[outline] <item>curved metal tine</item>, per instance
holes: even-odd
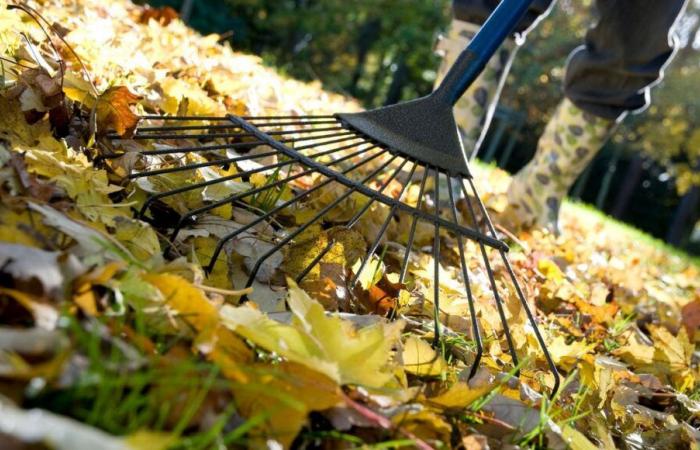
[[[134,179],[165,174],[181,172],[194,170],[207,167],[225,165],[242,161],[261,158],[267,156],[273,156],[280,153],[276,151],[259,154],[251,155],[243,155],[235,157],[218,160],[205,161],[203,162],[168,168],[151,170],[128,175],[128,179]]]
[[[440,230],[439,222],[436,220],[434,224],[434,236],[433,247],[434,269],[434,332],[433,347],[437,348],[440,341],[440,293],[439,276],[440,242],[440,238],[439,234]],[[436,218],[440,217],[439,177],[440,173],[436,166],[434,169],[435,214]]]
[[[340,123],[336,120],[326,120],[304,121],[292,121],[288,120],[286,121],[282,120],[278,122],[262,122],[255,120],[249,119],[245,119],[241,117],[241,119],[261,130],[264,128],[274,127],[295,126],[305,126],[309,127],[321,125],[328,125]]]
[[[186,172],[190,170],[200,169],[204,167],[219,166],[224,164],[228,164],[241,161],[248,159],[257,159],[266,156],[274,155],[280,152],[276,151],[268,152],[255,155],[242,155],[229,158],[220,159],[216,159],[209,161],[202,161],[201,163],[187,164],[183,166],[170,167],[163,169],[150,170],[133,174],[129,174],[128,178],[130,179],[160,175],[167,173]],[[296,149],[297,151],[312,148],[317,148],[332,144],[336,144],[339,142],[345,142],[349,139],[334,139],[326,142],[318,142],[313,144],[300,147]],[[261,146],[268,142],[260,141]],[[353,145],[359,145],[356,141]]]
[[[382,238],[388,227],[398,208],[398,204],[394,204],[390,210],[380,228],[380,229],[361,262],[360,266],[357,272],[350,281],[350,286],[353,287],[357,284],[360,275],[364,270],[371,257],[376,251]],[[406,158],[387,181],[380,192],[384,190],[388,185],[401,171],[408,161]],[[409,183],[403,184],[403,186],[398,198],[400,202]],[[373,198],[363,209],[363,212],[369,209],[374,200]],[[413,167],[412,172],[415,170],[417,163],[415,163]]]
[[[147,156],[168,155],[172,155],[186,153],[195,153],[219,150],[243,148],[253,145],[263,145],[265,141],[253,141],[251,142],[243,142],[223,144],[182,147],[167,148],[155,150],[146,150],[140,152],[137,154]],[[123,153],[118,156],[122,156],[128,153]]]
[[[143,133],[165,131],[177,131],[200,130],[236,129],[240,129],[240,126],[229,121],[228,123],[220,124],[213,124],[207,123],[196,125],[173,125],[151,126],[139,127],[137,131],[139,133]],[[208,121],[198,121],[201,122],[210,122]]]
[[[172,190],[151,195],[144,203],[139,213],[139,217],[144,217],[145,213],[152,203],[157,200],[192,190],[198,189],[232,180],[238,178],[269,170],[278,168],[295,163],[297,159],[290,159],[272,165],[262,166],[261,167],[215,179],[189,185],[178,188]],[[319,157],[347,149],[343,147],[339,147],[311,155],[308,157]],[[249,159],[255,159],[260,155],[252,155],[240,160]],[[370,147],[362,150],[368,150],[374,147]]]
[[[476,312],[475,304],[470,284],[464,249],[464,241],[461,234],[455,233],[457,238],[463,279],[466,289],[468,304],[470,312],[472,329],[472,336],[475,342],[477,349],[475,359],[470,368],[469,379],[473,378],[483,355],[483,344]],[[458,214],[453,192],[453,178],[448,176],[449,197],[453,220],[458,224]],[[456,179],[456,183],[460,183],[459,179]]]
[[[337,120],[335,115],[325,114],[327,115],[303,115],[299,116],[287,115],[257,116],[238,116],[239,118],[247,121],[260,120],[311,120],[332,119]]]
[[[135,140],[154,140],[158,139],[163,140],[203,139],[225,138],[227,139],[251,137],[255,137],[255,133],[245,132],[243,133],[238,132],[234,133],[195,134],[187,134],[165,133],[161,134],[155,133],[137,134],[130,139]],[[310,131],[289,130],[291,131],[271,131],[264,134],[270,135],[282,135],[300,133],[309,133]],[[344,129],[346,135],[355,133],[342,127],[332,127],[324,131]],[[340,134],[341,133],[332,133],[322,136],[317,136],[314,138],[329,137]],[[306,140],[312,139],[314,137],[310,137],[303,139]],[[282,140],[285,142],[290,142],[294,140]]]
[[[308,138],[299,139],[295,140],[287,140],[283,139],[277,141],[282,143],[297,142],[316,139],[329,137],[339,137],[339,138],[326,141],[322,142],[315,142],[294,148],[296,151],[328,145],[341,142],[346,142],[350,140],[355,140],[359,139],[363,141],[367,140],[357,135],[357,133],[353,131],[354,132],[342,133],[335,133],[331,135],[325,136],[316,136]]]
[[[203,152],[226,149],[246,148],[247,147],[266,144],[268,141],[260,140],[252,141],[222,144],[171,148],[155,150],[147,150],[138,153],[146,156],[156,155]],[[335,133],[322,136],[315,136],[304,138],[286,139],[278,140],[283,143],[299,142],[308,140],[326,138],[328,137],[337,138],[342,135],[346,139],[333,139],[326,142],[314,144],[295,148],[298,150],[316,146],[320,146],[345,141],[351,139],[358,139],[360,136],[349,137],[358,133],[352,132],[348,133]],[[124,153],[117,155],[121,157]]]
[[[399,283],[403,284],[406,274],[407,274],[408,262],[411,250],[413,246],[417,224],[419,219],[417,215],[414,215],[404,256],[402,263],[400,276],[399,279]],[[417,211],[421,209],[425,192],[425,188],[429,171],[429,166],[424,166],[424,174],[419,188],[418,201],[416,207]]]
[[[313,187],[302,192],[293,198],[274,208],[243,227],[235,231],[230,233],[219,240],[209,264],[205,270],[208,273],[210,273],[223,247],[229,240],[233,239],[238,235],[244,232],[275,214],[279,211],[296,202],[334,181],[334,178],[328,178],[327,180]],[[381,149],[380,151],[362,160],[352,167],[344,171],[343,173],[349,172],[358,168],[384,154],[387,153],[387,149]],[[379,168],[369,175],[370,178],[378,173]]]
[[[182,227],[193,217],[205,212],[239,200],[243,198],[263,191],[268,190],[285,183],[289,182],[316,171],[316,168],[310,168],[300,173],[257,188],[240,193],[235,194],[193,210],[180,217],[171,235],[170,240],[174,241]],[[328,164],[329,167],[366,152],[376,147],[370,146],[358,150]],[[332,153],[331,150],[308,156],[312,158]],[[341,150],[343,148],[332,151]]]
[[[158,126],[142,127],[138,129],[138,133],[143,133],[144,138],[146,138],[146,133],[154,132],[175,131],[219,130],[236,129],[241,129],[239,125],[229,122],[231,123],[220,125],[203,124],[201,125],[184,125],[170,126],[171,125]],[[265,134],[274,135],[283,135],[306,132],[307,133],[313,132],[315,133],[319,132],[346,129],[341,126],[337,126],[335,127],[309,128],[308,130],[285,130],[271,131]],[[253,134],[248,132],[239,134],[240,137],[250,136]],[[216,134],[204,135],[196,135],[204,137],[216,136]]]
[[[493,292],[501,322],[504,328],[504,332],[509,350],[513,361],[513,366],[517,368],[519,364],[519,360],[515,348],[510,330],[503,307],[503,302],[499,294],[495,280],[495,278],[486,249],[483,243],[479,242],[480,249],[482,254],[482,258],[486,269]],[[478,229],[476,215],[467,191],[463,181],[462,180],[461,186],[465,197],[472,221],[476,229]],[[519,376],[519,370],[516,370],[516,376]]]
[[[350,187],[345,193],[325,207],[303,225],[279,242],[271,249],[259,258],[250,273],[248,281],[245,287],[247,288],[251,286],[262,264],[272,255],[278,251],[284,246],[290,242],[315,222],[321,218],[333,208],[339,204],[357,190],[356,186]],[[365,184],[386,168],[392,162],[399,156],[394,154],[389,160],[384,163],[363,179],[360,183]],[[347,171],[354,170],[355,166]]]
[[[327,245],[306,267],[294,280],[299,284],[333,247],[336,243],[336,241],[330,241]],[[375,198],[370,198],[366,204],[344,225],[344,229],[351,229],[368,210],[376,200]],[[381,194],[398,175],[408,161],[409,160],[405,160],[397,169],[380,187],[378,191]],[[410,173],[409,182],[419,163],[415,162]],[[408,182],[404,187],[404,190],[408,186]],[[401,194],[403,194],[403,189]]]
[[[515,275],[514,271],[506,255],[505,251],[498,249],[516,291],[518,298],[526,313],[526,315],[532,327],[539,345],[542,350],[548,365],[554,377],[554,385],[550,397],[553,398],[556,394],[560,385],[560,376],[555,364],[547,348],[536,321],[536,319],[529,306]],[[477,190],[472,180],[468,180],[475,197],[477,198],[482,213],[486,219],[489,229],[493,236],[496,236],[495,228],[480,198]],[[466,188],[462,186],[466,195]]]
[[[231,121],[227,116],[172,116],[153,114],[149,115],[147,114],[145,115],[139,116],[139,120],[151,120],[176,121],[209,121],[216,122]]]

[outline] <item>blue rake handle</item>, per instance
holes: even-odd
[[[513,31],[523,17],[534,0],[502,0],[472,40],[465,50],[463,50],[433,95],[445,102],[454,105],[483,70],[487,63],[504,41]]]

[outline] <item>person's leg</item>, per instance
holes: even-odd
[[[536,0],[521,23],[517,26],[516,35],[506,41],[484,70],[454,107],[454,115],[461,132],[464,146],[468,158],[475,157],[491,122],[498,99],[518,46],[523,40],[525,35],[539,19],[547,13],[554,0]],[[454,17],[447,35],[439,40],[437,50],[443,58],[438,74],[435,85],[439,84],[461,51],[467,46],[482,24],[498,4],[500,0],[455,0],[453,3]]]
[[[533,160],[514,177],[508,191],[510,209],[504,218],[505,224],[514,227],[547,227],[553,231],[558,232],[558,218],[561,202],[576,179],[598,152],[627,112],[643,109],[649,102],[649,89],[661,78],[664,66],[669,62],[674,50],[674,41],[671,37],[672,27],[683,10],[686,0],[597,0],[596,4],[600,20],[587,32],[585,44],[574,51],[569,58],[564,85],[565,98],[550,120],[538,144],[538,148]]]

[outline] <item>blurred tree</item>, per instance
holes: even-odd
[[[449,17],[450,0],[359,0],[352,2],[342,0],[198,0],[195,6],[181,0],[151,0],[152,5],[168,5],[178,9],[188,7],[189,24],[205,32],[232,32],[233,47],[261,55],[266,62],[299,79],[320,79],[327,88],[355,96],[368,106],[392,103],[431,92],[438,60],[433,53],[433,44],[439,31],[446,27]],[[222,8],[226,9],[229,14],[222,14]]]

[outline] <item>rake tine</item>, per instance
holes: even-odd
[[[309,169],[289,177],[281,179],[271,184],[263,186],[229,196],[225,198],[215,202],[193,210],[182,216],[178,221],[170,237],[170,241],[174,241],[181,230],[185,223],[189,222],[192,218],[203,213],[227,204],[236,202],[244,198],[276,187],[283,184],[288,183],[309,174],[313,172],[313,169]]]
[[[336,124],[339,122],[336,120],[330,120],[304,121],[287,121],[259,123],[253,120],[248,120],[243,117],[239,117],[259,129],[271,127],[292,126],[304,126],[325,125]]]
[[[201,168],[214,166],[225,165],[242,161],[257,159],[269,156],[274,156],[281,153],[276,150],[252,155],[242,155],[234,157],[191,164],[169,168],[152,170],[129,175],[128,178],[133,179],[143,177],[194,170]],[[339,147],[319,153],[308,155],[307,157],[312,158],[326,155],[330,153],[339,151],[359,145],[358,143],[352,143],[345,146]],[[303,149],[323,147],[325,144],[313,145],[304,147]],[[266,167],[274,168],[271,165]],[[170,154],[175,152],[166,152]],[[296,150],[303,150],[301,148]]]
[[[139,152],[139,155],[153,156],[160,155],[164,155],[184,153],[195,153],[218,150],[244,148],[267,144],[267,141],[259,140],[251,141],[223,144],[183,147],[177,147],[155,150],[148,150]],[[303,146],[296,149],[299,150],[311,147],[327,145],[331,143],[340,142],[348,139],[340,139],[319,144],[315,144],[308,146]],[[122,156],[127,153],[121,153],[113,155],[103,155],[104,159],[110,158],[113,159]],[[310,139],[297,139],[295,140],[282,140],[282,142],[297,142]],[[264,157],[277,152],[273,153],[266,153]],[[358,139],[356,137],[349,139]],[[258,157],[263,156],[261,153]],[[318,139],[318,136],[313,137]]]
[[[255,142],[251,142],[235,143],[205,146],[180,147],[160,149],[158,150],[147,150],[138,153],[141,155],[147,156],[170,155],[184,153],[197,153],[218,150],[230,149],[245,148],[251,145],[261,145],[265,143],[262,141],[257,141]],[[262,154],[258,155],[262,157]],[[274,154],[279,152],[275,152]]]
[[[323,119],[334,119],[334,121],[337,121],[336,116],[327,114],[325,115],[316,115],[294,116],[282,116],[278,115],[270,116],[241,116],[240,118],[249,122],[261,120],[275,120],[284,119],[288,120],[293,119],[299,119],[303,120],[308,119],[318,120]]]
[[[164,134],[149,133],[136,135],[131,138],[133,140],[173,140],[196,139],[208,139],[223,138],[230,139],[250,137],[254,137],[256,135],[250,132],[240,133],[235,133],[194,134],[172,134],[168,133]],[[289,139],[279,140],[282,142],[293,142],[299,140],[305,140],[352,135],[356,133],[352,131],[348,131],[341,133],[332,133],[324,135],[308,137],[301,139]],[[289,134],[312,133],[309,131],[289,130],[291,131],[272,131],[266,134],[272,135],[283,134]],[[117,138],[115,134],[112,138]],[[236,129],[241,127],[232,127]],[[332,129],[339,129],[337,128],[329,128]]]
[[[554,384],[550,398],[556,395],[560,385],[560,376],[553,360],[547,348],[538,326],[535,318],[520,287],[514,272],[505,252],[499,248],[499,252],[513,284],[520,302],[532,327],[539,345],[543,352],[548,365],[554,377]],[[482,213],[486,219],[487,224],[492,236],[496,236],[495,229],[483,203],[479,197],[476,187],[470,178],[469,183],[474,194],[478,201]],[[466,190],[463,183],[462,187],[466,194]]]
[[[299,284],[333,247],[336,243],[336,241],[331,241],[326,246],[297,277],[295,280]],[[344,228],[347,229],[351,229],[371,206],[376,200],[375,198],[370,198],[366,205],[347,222]],[[407,158],[380,187],[378,191],[381,194],[397,176],[408,161]],[[415,170],[418,164],[414,162],[409,178],[409,182],[412,177]],[[401,195],[408,184],[408,182],[402,190]]]
[[[171,241],[174,241],[181,228],[193,217],[202,213],[239,200],[243,198],[275,187],[294,180],[314,172],[313,167],[300,173],[277,181],[271,184],[262,186],[257,188],[233,195],[204,206],[193,210],[182,216],[179,220],[171,236]],[[370,146],[348,155],[329,164],[331,166],[375,148],[375,146]],[[326,151],[310,156],[315,157],[330,153],[332,151]]]
[[[469,379],[473,378],[475,374],[483,354],[483,345],[475,308],[474,300],[471,289],[464,251],[464,242],[460,234],[456,232],[460,257],[463,280],[465,285],[470,313],[473,333],[473,338],[477,347],[477,351],[475,359],[470,368]],[[459,221],[454,195],[452,191],[453,179],[449,176],[449,195],[452,214],[455,222]],[[459,178],[455,182],[460,183]]]
[[[218,122],[229,121],[229,118],[225,116],[174,116],[152,115],[144,115],[139,117],[139,120],[152,120],[175,121],[205,121]]]
[[[138,130],[139,133],[143,133],[165,131],[177,131],[200,130],[207,130],[230,129],[240,129],[240,126],[232,123],[227,123],[220,125],[185,125],[169,126],[171,125],[155,126],[139,127]],[[110,137],[111,133],[107,136]]]
[[[298,162],[294,160],[288,160],[269,166],[253,169],[249,171],[241,172],[231,175],[190,185],[164,192],[154,194],[145,201],[139,213],[139,217],[143,218],[147,210],[154,201],[183,193],[189,191],[221,183],[268,170],[289,165]]]
[[[154,170],[150,170],[146,172],[140,172],[146,175],[136,174],[132,174],[128,177],[132,179],[142,176],[158,175],[162,173],[179,172],[202,167],[213,166],[235,162],[247,159],[261,158],[264,156],[274,155],[280,152],[276,151],[272,153],[268,152],[255,155],[244,155],[233,158],[221,159],[199,163],[199,165],[193,164],[166,169]],[[252,142],[241,142],[233,144],[221,145],[216,145],[208,147],[187,147],[180,149],[172,149],[150,150],[139,153],[142,155],[167,155],[181,153],[198,153],[202,151],[214,150],[233,149],[240,147],[247,147],[253,145],[264,145],[268,143],[264,141],[256,141]],[[347,138],[341,138],[299,147],[296,150],[304,150],[308,148],[317,148],[332,144],[349,141]],[[287,139],[280,142],[291,142],[296,141],[293,139]],[[296,142],[310,139],[298,139]],[[358,145],[357,142],[351,145]],[[123,153],[117,156],[123,156]]]
[[[263,157],[278,154],[278,152],[268,152],[263,154],[249,155],[243,155],[224,159],[208,161],[169,168],[159,169],[127,175],[129,179],[133,179],[172,173],[182,172],[194,170],[207,167],[217,166],[221,166],[242,161],[262,158]]]
[[[138,152],[138,155],[148,156],[169,155],[173,155],[183,153],[194,153],[219,150],[228,149],[235,149],[240,147],[244,148],[251,145],[260,145],[264,144],[264,141],[257,141],[255,142],[220,144],[207,146],[207,145],[200,146],[180,147],[167,148],[156,150],[147,150]],[[128,152],[123,152],[121,153],[117,153],[105,155],[98,155],[99,158],[104,159],[117,159],[130,153]],[[273,155],[280,152],[275,152],[273,153],[255,155],[258,157]]]
[[[408,263],[410,252],[413,246],[418,219],[418,216],[414,216],[409,234],[407,245],[404,255],[399,281],[400,283],[404,282],[407,271]],[[427,165],[424,169],[424,175],[420,185],[417,205],[415,210],[420,210],[422,205],[426,182],[428,177],[429,168]]]
[[[325,207],[320,211],[311,219],[301,227],[291,234],[286,237],[258,259],[254,267],[251,271],[248,281],[245,287],[247,288],[251,286],[260,268],[266,259],[267,259],[300,234],[312,224],[324,216],[329,211],[355,192],[356,188],[352,187],[337,199]],[[389,160],[362,180],[361,183],[366,183],[383,170],[399,156],[394,154]]]
[[[508,324],[503,307],[503,303],[498,291],[494,275],[484,244],[479,242],[481,252],[485,267],[487,271],[489,279],[493,292],[501,322],[503,326],[509,351],[513,360],[513,366],[517,368],[519,364],[519,362]],[[461,186],[465,196],[472,221],[475,227],[478,227],[475,212],[472,204],[463,182],[462,181]],[[515,374],[519,377],[519,368]]]
[[[333,134],[334,137],[341,136],[340,138],[327,140],[322,142],[315,142],[301,146],[295,148],[296,151],[301,150],[309,148],[314,148],[341,142],[346,142],[352,139],[353,140],[360,139],[363,141],[365,140],[358,136],[353,132],[342,134]],[[294,139],[283,139],[277,141],[281,143],[298,142],[317,139],[329,137],[330,136],[315,136],[306,138]]]
[[[353,287],[357,284],[360,275],[364,270],[371,257],[371,255],[375,253],[378,247],[382,237],[385,233],[398,207],[395,203],[390,210],[374,240],[363,259],[357,272],[352,279],[350,283],[351,287]],[[408,160],[404,160],[404,161],[394,174],[388,181],[386,185],[399,173]],[[403,194],[403,193],[407,186],[407,183],[402,189],[399,198],[399,202]],[[370,206],[373,202],[372,200],[369,204]],[[368,205],[364,210],[368,210]]]
[[[440,296],[439,277],[440,240],[439,234],[440,230],[439,223],[437,220],[434,225],[434,240],[433,244],[434,272],[434,332],[433,347],[437,348],[440,341],[440,309],[439,300]],[[435,214],[438,219],[440,215],[439,198],[439,176],[440,172],[436,166],[434,169]]]
[[[329,177],[327,180],[316,186],[308,190],[303,191],[293,198],[269,211],[264,215],[260,217],[241,228],[227,235],[220,239],[208,266],[204,272],[210,273],[224,245],[230,240],[268,218],[279,211],[296,202],[335,180]],[[345,173],[349,172],[369,162],[386,153],[387,149],[380,149],[382,150],[373,155],[366,158],[344,172]],[[383,168],[383,166],[374,171],[367,180],[379,173]]]
[[[175,189],[150,196],[144,203],[139,213],[139,217],[144,217],[145,213],[152,203],[157,200],[189,191],[228,181],[268,170],[283,167],[298,162],[295,158],[290,160],[281,162],[271,165],[261,167],[219,178],[214,180],[210,180]],[[313,158],[333,153],[345,149],[342,147],[328,150],[308,156]],[[136,175],[145,176],[149,176],[155,173],[163,173],[156,171],[152,171],[147,173],[143,172]],[[240,157],[241,160],[250,159],[256,159],[256,154],[247,158]],[[369,147],[362,150],[363,152],[375,147]]]
[[[200,125],[178,126],[143,127],[138,130],[142,137],[149,136],[145,133],[155,132],[172,131],[185,131],[235,129],[241,129],[241,127],[232,123],[228,124],[222,125]],[[278,136],[299,133],[316,133],[320,132],[346,130],[340,126],[334,127],[312,128],[306,130],[284,130],[270,131],[267,135],[274,135]],[[247,132],[239,134],[240,137],[251,137],[255,134]],[[205,134],[197,135],[195,136],[203,137],[218,136],[214,133],[212,134]]]

